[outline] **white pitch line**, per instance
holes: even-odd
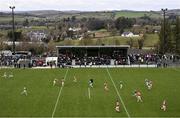
[[[90,89],[88,86],[88,92],[89,100],[91,98]]]
[[[52,118],[53,118],[58,104],[59,100],[63,87],[62,85],[61,88],[60,88],[58,96],[56,102],[52,115]],[[66,73],[64,78],[64,82],[67,76],[69,68],[68,70],[67,68]]]
[[[106,69],[108,74],[113,84],[117,94],[125,110],[128,117],[129,118],[130,118],[130,116],[125,105],[123,100],[119,92],[118,91],[117,87],[116,86],[110,73],[107,67]]]

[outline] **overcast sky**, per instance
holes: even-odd
[[[144,10],[148,11],[151,10],[160,10],[161,8],[176,9],[180,8],[180,0],[0,0],[0,11],[9,11],[9,5],[15,5],[17,11],[36,10],[58,10],[62,11],[69,10],[91,11],[114,10],[135,10],[139,11]]]

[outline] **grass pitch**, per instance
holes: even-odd
[[[131,117],[180,117],[180,85],[180,69],[171,68],[167,69],[147,68],[132,68],[94,69],[87,69],[44,69],[40,70],[32,69],[0,69],[0,117],[128,117],[128,115]],[[136,89],[142,91],[142,95],[143,103],[136,103],[136,98],[132,96],[132,91]],[[57,86],[53,86],[53,82],[54,78],[61,79],[65,76],[65,87]],[[153,81],[153,88],[149,91],[145,86],[144,81],[146,78]],[[161,104],[164,99],[168,100],[167,101],[167,111],[163,112],[160,108]],[[2,77],[5,72],[9,73],[13,71],[14,77],[10,79],[6,79]],[[120,113],[115,112],[115,103],[117,99],[120,101]],[[94,88],[88,89],[88,80],[92,78],[94,79]],[[28,96],[21,95],[24,86],[27,86]],[[108,82],[109,91],[104,91],[104,82]],[[123,81],[123,89],[120,90],[119,85],[119,81]],[[75,75],[77,79],[77,83],[73,82],[74,77]]]

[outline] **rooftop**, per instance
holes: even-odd
[[[130,48],[130,46],[128,45],[91,45],[87,46],[56,46],[56,48]]]

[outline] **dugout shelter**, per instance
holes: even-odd
[[[124,65],[128,63],[128,51],[130,47],[129,45],[117,45],[119,46],[113,45],[97,45],[93,46],[56,46],[58,55],[58,60],[59,64],[72,65],[121,65],[125,64]]]

